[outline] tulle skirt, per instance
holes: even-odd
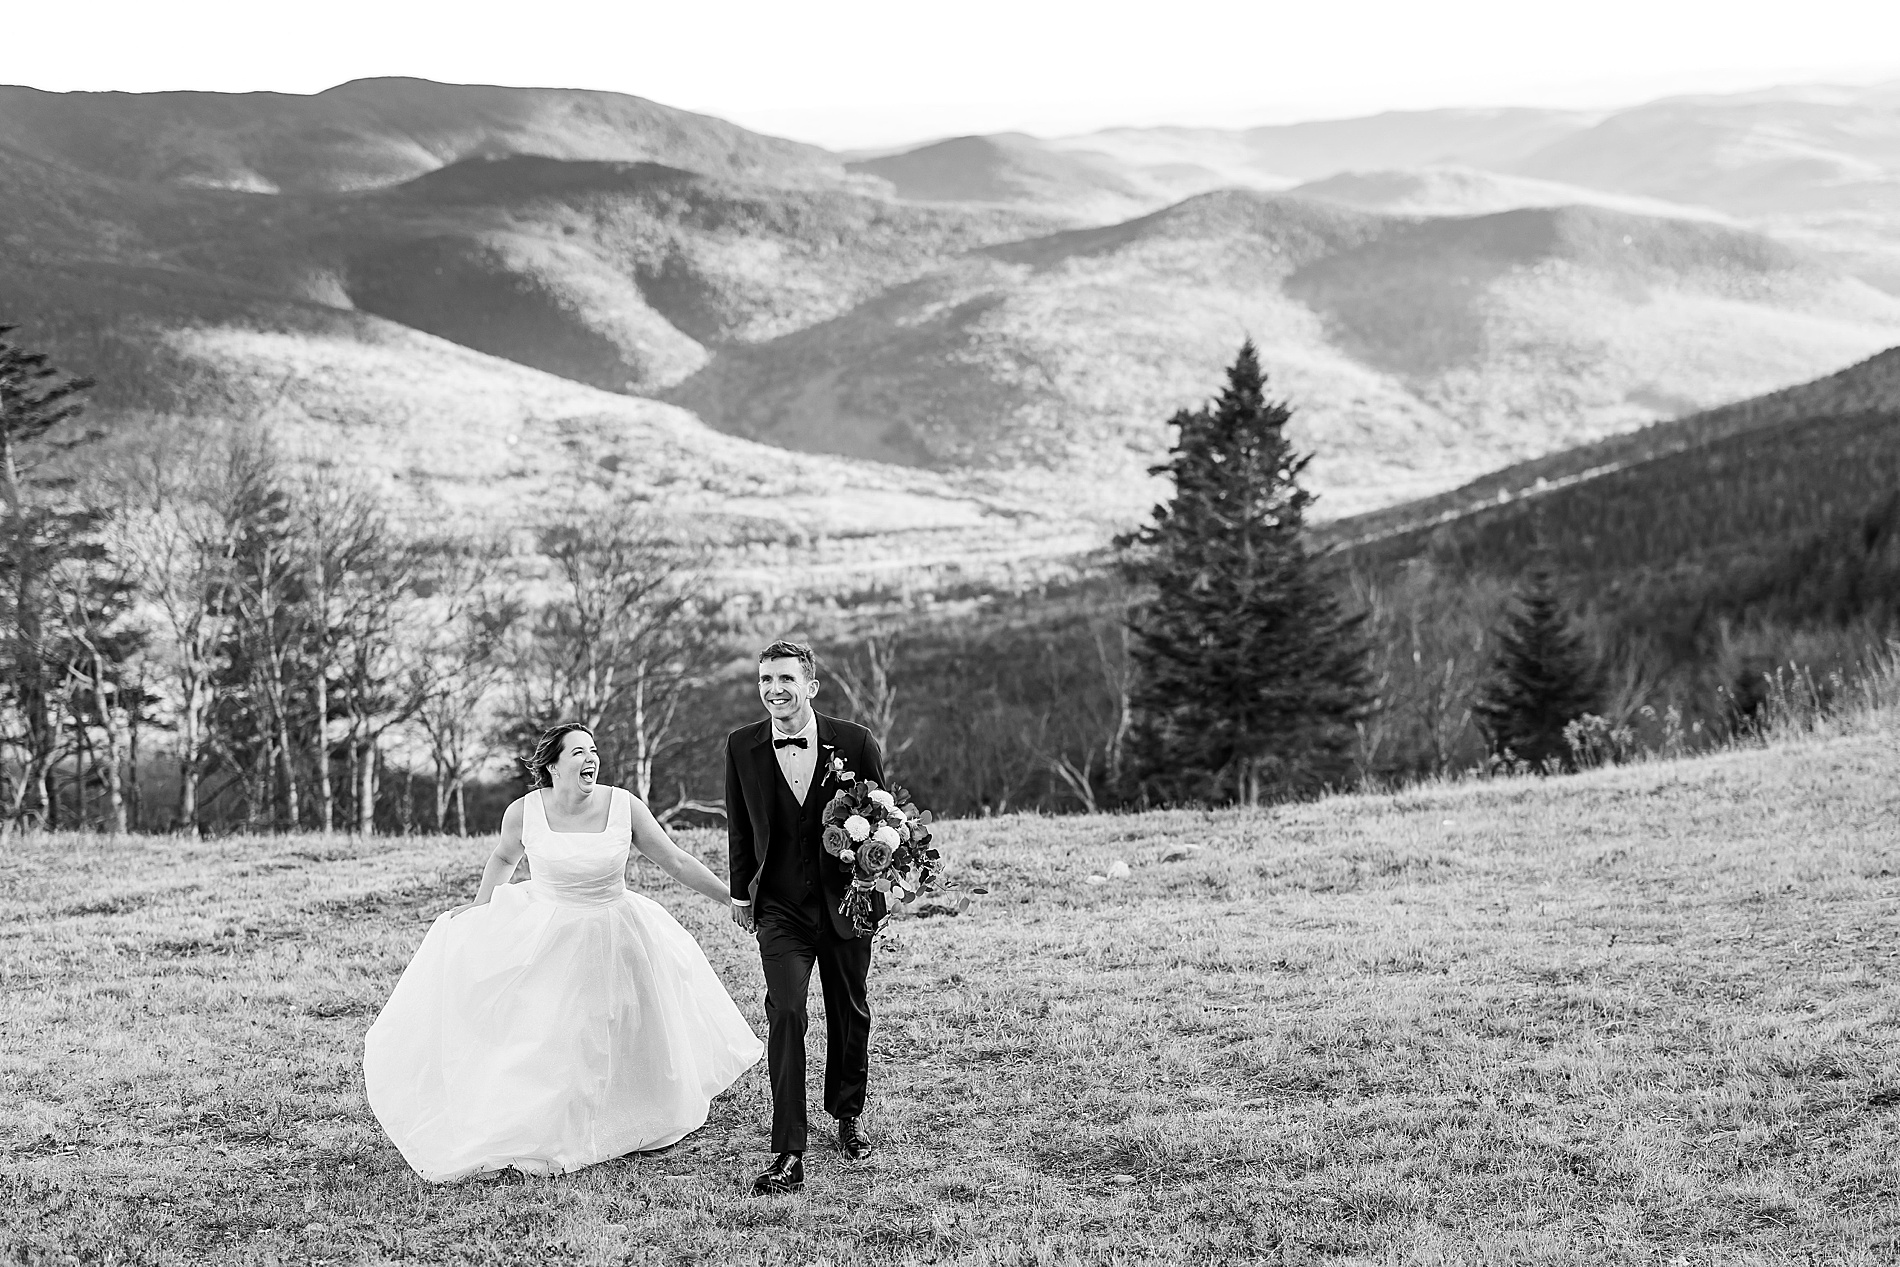
[[[562,905],[528,883],[498,886],[489,904],[436,920],[365,1039],[364,1074],[368,1102],[385,1131],[418,1175],[438,1183],[511,1166],[528,1173],[562,1173],[623,1154],[669,1146],[705,1122],[711,1101],[759,1058],[763,1049],[690,934],[655,901],[628,892],[601,906]]]

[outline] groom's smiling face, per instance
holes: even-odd
[[[770,715],[785,729],[794,730],[802,728],[809,702],[817,692],[818,682],[809,672],[805,662],[796,658],[778,658],[760,661],[758,681],[760,697]]]

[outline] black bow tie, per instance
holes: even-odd
[[[775,749],[782,748],[789,745],[804,749],[808,747],[808,739],[802,735],[786,738],[775,738],[773,744]]]

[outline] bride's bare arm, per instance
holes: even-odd
[[[477,895],[473,901],[455,908],[450,913],[454,915],[470,908],[488,903],[491,899],[495,888],[509,879],[523,855],[522,829],[524,813],[522,801],[517,800],[505,811],[499,840],[486,862]]]
[[[730,902],[729,886],[699,860],[677,846],[639,798],[633,797],[632,839],[639,851],[672,877],[688,887],[724,905]]]

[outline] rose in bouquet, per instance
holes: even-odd
[[[940,887],[941,856],[931,842],[931,813],[918,810],[902,787],[881,788],[877,783],[857,778],[838,759],[832,772],[839,788],[823,812],[823,848],[848,871],[851,880],[839,910],[862,935],[875,933],[881,921],[874,915],[873,893],[883,893],[888,904],[907,904]]]

